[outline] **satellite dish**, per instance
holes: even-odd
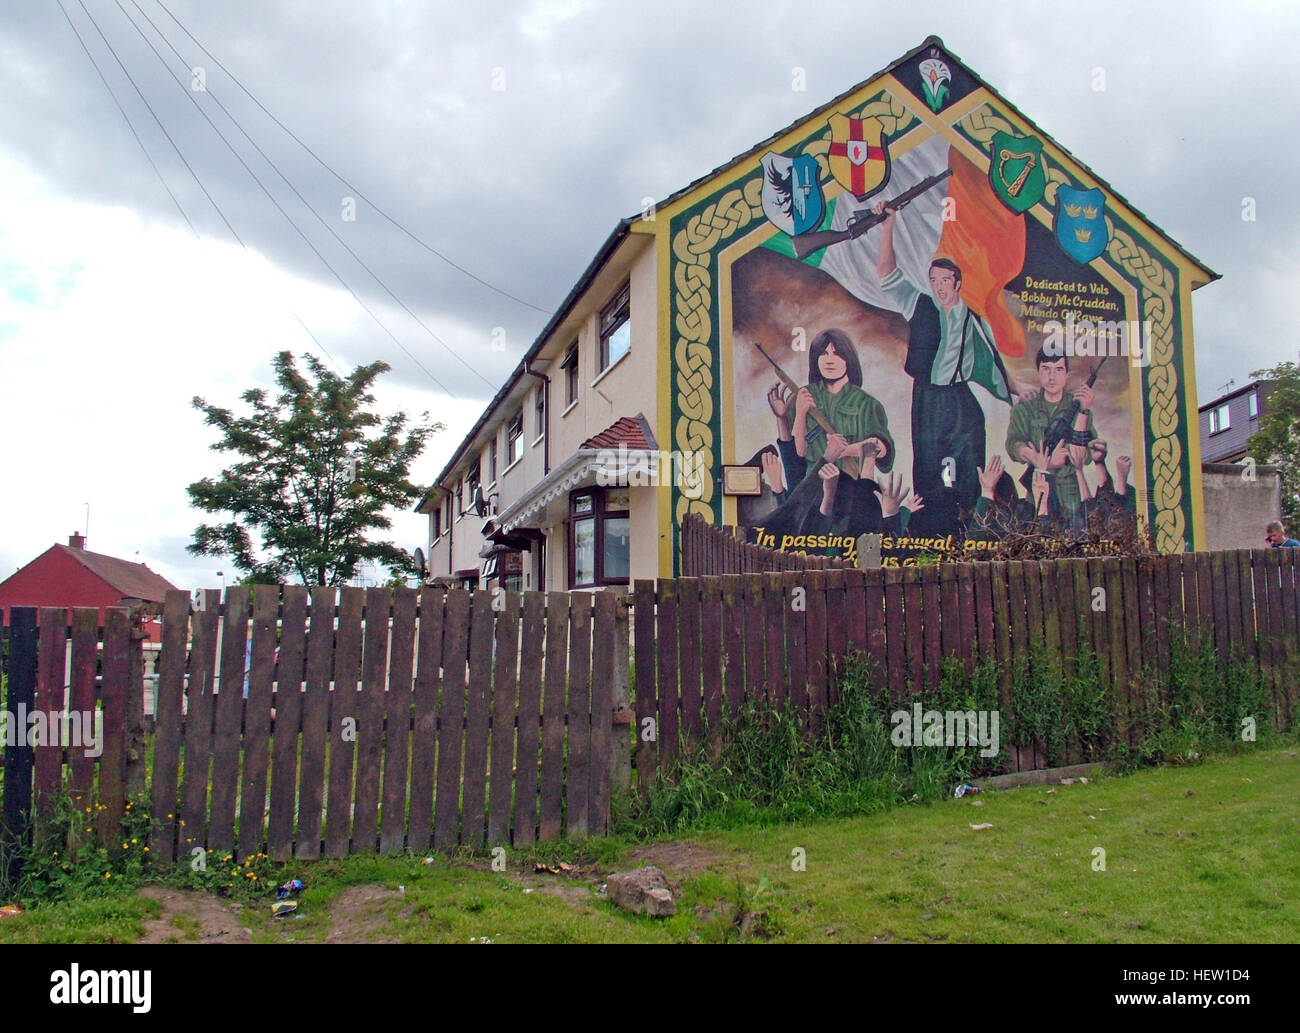
[[[481,518],[486,515],[488,509],[481,487],[476,485],[473,497],[472,506],[477,516]]]
[[[414,561],[419,573],[419,575],[422,580],[426,578],[428,573],[425,556],[423,550],[417,546],[413,554]]]

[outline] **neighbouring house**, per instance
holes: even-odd
[[[1257,431],[1261,414],[1266,410],[1272,386],[1268,381],[1253,381],[1243,387],[1227,392],[1198,408],[1206,523],[1206,548],[1212,550],[1266,547],[1263,527],[1281,516],[1281,477],[1277,467],[1257,463],[1247,458],[1251,439]]]
[[[1079,474],[1050,466],[1048,509],[1076,522],[1088,503],[1136,508],[1164,553],[1205,546],[1191,325],[1192,291],[1218,277],[931,37],[885,69],[708,174],[616,226],[416,507],[428,517],[428,575],[444,584],[538,590],[591,589],[679,573],[681,522],[692,513],[772,548],[853,557],[860,534],[880,531],[886,565],[912,560],[927,542],[961,540],[981,498],[980,470],[998,458],[1005,470],[992,505],[1017,513],[1027,496],[1046,426],[1067,421],[1076,446],[1100,438],[1107,447],[1083,448]],[[1073,394],[1095,373],[1090,412],[1071,414]],[[816,413],[796,410],[795,392],[806,385],[816,401]],[[900,201],[894,221],[873,218],[875,204]],[[1041,71],[1049,75],[1057,57],[1039,53]]]
[[[167,591],[176,589],[167,579],[149,569],[146,565],[86,550],[84,535],[73,533],[67,545],[55,544],[0,583],[0,607],[4,612],[4,623],[8,626],[11,608],[15,606],[60,607],[96,607],[102,625],[106,607],[127,606],[140,602],[156,605],[160,611]],[[145,620],[144,627],[150,642],[161,642],[161,626],[157,620]]]
[[[1266,407],[1271,385],[1266,381],[1253,381],[1243,387],[1226,393],[1199,407],[1199,426],[1202,463],[1235,463],[1247,455],[1250,440],[1257,430],[1259,417]]]

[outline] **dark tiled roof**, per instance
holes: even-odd
[[[583,442],[580,449],[617,449],[621,445],[630,450],[651,450],[657,447],[653,436],[642,414],[632,417],[623,417],[604,430]]]
[[[54,546],[74,559],[122,593],[123,598],[139,599],[152,602],[163,602],[167,591],[177,588],[160,575],[150,570],[144,564],[136,563],[110,556],[73,548],[65,545]]]

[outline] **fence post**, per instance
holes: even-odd
[[[8,888],[14,888],[21,876],[20,848],[28,842],[30,831],[34,750],[25,734],[12,746],[3,746],[4,766],[4,793],[2,817],[0,821],[0,871]],[[10,612],[7,708],[10,713],[31,713],[34,708],[38,666],[37,611],[35,607],[13,607]]]
[[[628,729],[633,723],[630,688],[630,634],[631,630],[630,609],[632,602],[631,593],[618,592],[614,614],[615,622],[612,681],[613,739],[611,766],[611,783],[615,790],[627,789],[630,784],[631,760],[631,741]]]
[[[146,743],[144,701],[144,674],[143,641],[147,636],[143,623],[145,603],[130,606],[129,617],[129,638],[127,650],[127,680],[125,698],[124,787],[128,800],[146,792]]]

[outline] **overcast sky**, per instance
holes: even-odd
[[[143,561],[183,587],[218,584],[222,561],[191,557],[184,548],[201,516],[188,507],[185,485],[220,469],[192,395],[233,408],[248,386],[271,386],[270,359],[279,350],[316,350],[300,318],[342,369],[381,358],[393,367],[378,388],[380,406],[446,420],[414,474],[430,481],[621,217],[673,192],[889,64],[931,34],[1223,279],[1194,294],[1197,381],[1202,402],[1261,367],[1297,357],[1297,324],[1287,312],[1297,286],[1286,242],[1297,238],[1295,115],[1300,89],[1281,52],[1300,27],[1296,4],[988,3],[628,3],[549,0],[470,4],[339,0],[62,0],[178,204],[171,200],[55,0],[5,0],[0,19],[0,578],[86,524],[91,549]],[[199,113],[205,111],[325,259],[318,258]],[[404,548],[424,543],[423,519],[401,514],[393,535]],[[353,187],[345,187],[258,108],[235,80]],[[496,290],[454,269],[383,218],[357,191],[425,243]],[[192,177],[125,74],[129,73],[201,182]],[[344,198],[355,197],[355,220],[344,219]],[[1254,199],[1255,221],[1243,220],[1244,199]],[[354,249],[374,279],[328,230]],[[169,62],[160,63],[132,22]]]

